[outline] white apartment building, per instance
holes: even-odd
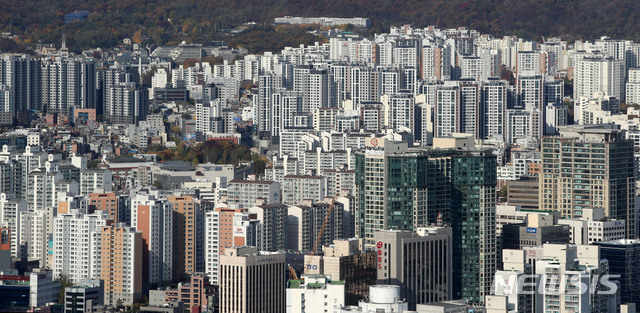
[[[401,92],[382,96],[381,100],[385,114],[384,122],[387,127],[397,131],[409,130],[413,133],[415,130],[415,100],[413,94],[408,92]]]
[[[279,155],[282,156],[286,154],[292,157],[297,158],[301,152],[308,150],[312,148],[305,140],[302,140],[307,136],[315,136],[316,132],[315,130],[307,128],[289,128],[287,129],[282,129],[280,132],[280,142]]]
[[[446,137],[454,133],[459,132],[460,128],[460,93],[459,86],[444,86],[438,89],[436,95],[435,114],[434,137]]]
[[[461,59],[461,79],[472,79],[478,81],[484,81],[488,75],[484,71],[485,67],[484,66],[483,59],[479,57],[473,56],[463,56]]]
[[[249,207],[255,203],[256,199],[260,198],[265,200],[265,203],[280,203],[281,197],[280,184],[276,182],[270,181],[238,180],[231,180],[227,186],[226,203],[229,205],[236,205],[242,208]]]
[[[28,180],[29,174],[33,171],[42,167],[43,167],[49,156],[47,153],[41,151],[40,147],[36,146],[25,146],[25,152],[21,153],[10,153],[9,158],[17,161],[22,164],[22,184],[21,189],[19,195],[23,197],[23,198],[27,196]]]
[[[11,256],[15,258],[20,258],[20,234],[19,230],[20,226],[20,220],[22,213],[27,211],[27,204],[25,200],[11,197],[4,193],[0,193],[0,226],[10,228],[11,252]]]
[[[283,204],[292,206],[301,204],[305,200],[311,200],[315,202],[321,202],[327,195],[327,179],[321,176],[299,175],[288,175],[284,177],[284,181],[282,189],[282,196],[283,194],[282,202]]]
[[[553,135],[558,133],[557,127],[567,125],[568,121],[568,111],[566,106],[562,105],[547,104],[545,111],[546,116],[545,120],[545,124],[544,131],[545,135]]]
[[[86,279],[91,279],[100,277],[100,234],[102,227],[107,225],[107,221],[106,212],[100,211],[93,214],[82,214],[76,210],[71,210],[70,213],[61,214],[54,218],[53,239],[54,243],[53,254],[53,272],[55,277],[65,274],[74,282],[79,282]]]
[[[574,73],[574,99],[580,99],[583,97],[592,98],[596,92],[602,92],[608,96],[615,97],[621,100],[624,100],[624,78],[625,74],[623,61],[606,57],[586,56],[577,60],[576,59]]]
[[[517,54],[517,66],[516,70],[518,78],[522,75],[528,76],[533,75],[541,75],[545,73],[545,67],[546,63],[545,60],[544,55],[537,51],[519,51]]]
[[[525,139],[532,136],[531,129],[531,123],[533,112],[528,111],[524,110],[514,109],[507,109],[507,127],[506,138],[505,143],[512,144],[516,143],[520,139]]]
[[[43,268],[53,268],[48,253],[48,241],[49,241],[47,229],[47,212],[43,211],[27,211],[20,214],[20,234],[19,234],[21,254],[26,257],[29,261],[39,261],[40,267]]]
[[[59,173],[47,173],[41,170],[35,170],[28,175],[26,194],[26,198],[29,210],[46,210],[50,208],[55,207],[57,203],[56,184],[63,180],[63,174]]]
[[[640,68],[629,68],[627,73],[628,77],[626,85],[626,97],[625,99],[627,104],[640,104]]]
[[[213,210],[205,213],[205,241],[204,246],[205,268],[205,272],[209,278],[209,281],[213,284],[218,284],[219,280],[219,258],[220,244],[219,240],[220,226],[220,216],[219,211]]]
[[[80,172],[80,193],[84,195],[88,195],[91,193],[103,193],[112,191],[112,172],[109,170],[86,170]]]
[[[283,129],[293,127],[294,125],[294,117],[302,106],[303,100],[303,95],[299,92],[291,91],[280,89],[276,89],[271,96],[271,101],[272,105],[271,110],[272,114],[271,119],[271,135],[274,137],[278,137]],[[314,117],[314,126],[315,122],[315,114]]]
[[[620,109],[620,100],[617,98],[609,96],[601,92],[596,92],[590,97],[583,97],[578,99],[575,104],[574,114],[574,120],[576,124],[588,125],[589,124],[598,124],[602,123],[613,115],[619,113]]]
[[[483,83],[480,90],[481,94],[480,99],[484,112],[481,112],[481,116],[482,124],[484,128],[483,133],[483,138],[489,138],[499,136],[505,136],[506,132],[507,95],[507,85],[505,81],[499,80],[490,80],[490,81]]]

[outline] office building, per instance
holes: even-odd
[[[519,179],[510,181],[507,184],[507,202],[509,205],[518,206],[523,210],[539,210],[539,180],[538,176],[523,176]]]
[[[570,226],[572,244],[579,244],[590,245],[598,242],[624,239],[626,235],[625,221],[621,220],[606,219],[603,208],[595,208],[591,209],[583,209],[583,214],[580,218],[566,219],[559,219],[558,224]]]
[[[375,237],[378,260],[378,284],[397,285],[401,287],[402,298],[406,300],[410,309],[415,309],[416,304],[421,304],[449,300],[452,296],[452,235],[451,228],[431,228],[427,229],[419,229],[419,233],[413,233],[409,231],[379,231],[375,233]]]
[[[395,142],[382,138],[367,138],[365,151],[356,153],[356,213],[355,220],[356,236],[365,238],[365,243],[371,247],[375,244],[373,237],[375,231],[387,229],[402,230],[409,230],[434,223],[439,212],[446,216],[444,220],[448,221],[451,198],[450,178],[451,160],[450,151],[441,151],[418,149],[409,150],[405,142]],[[405,173],[417,173],[417,175],[405,175]]]
[[[411,230],[437,222],[439,214],[443,223],[453,223],[453,250],[455,254],[465,256],[454,261],[453,269],[464,274],[453,277],[453,287],[454,297],[464,297],[473,302],[481,302],[484,295],[488,294],[496,264],[495,219],[495,197],[497,160],[490,150],[407,149],[405,144],[393,142],[379,138],[369,138],[364,153],[356,153],[356,233],[365,238],[367,245],[375,245],[370,235],[377,230]]]
[[[394,285],[370,285],[369,298],[368,300],[359,301],[358,306],[349,306],[344,308],[342,312],[359,312],[366,313],[389,312],[399,313],[408,312],[415,312],[413,311],[409,311],[408,304],[403,298],[400,286]]]
[[[554,221],[558,221],[560,214],[554,211],[550,212],[530,210],[523,209],[522,207],[511,205],[496,205],[496,235],[499,239],[502,235],[503,227],[509,224],[521,224],[527,222],[527,216],[531,215],[552,216]]]
[[[473,303],[482,302],[489,291],[491,284],[491,279],[496,268],[496,248],[495,225],[496,196],[495,192],[497,160],[490,150],[479,150],[477,151],[469,151],[453,156],[451,169],[452,191],[451,219],[453,231],[453,253],[459,257],[453,259],[453,271],[462,274],[453,276],[453,297],[464,298]]]
[[[25,276],[15,275],[2,275],[0,279],[0,307],[6,311],[26,311],[32,308],[44,306],[45,304],[57,301],[61,286],[60,282],[55,281],[51,272],[36,268],[31,272],[25,273]]]
[[[637,219],[635,209],[635,178],[633,150],[633,142],[625,139],[624,132],[611,124],[601,124],[597,125],[577,125],[560,127],[560,136],[542,138],[542,170],[540,182],[540,210],[561,212],[562,218],[573,218],[582,217],[584,208],[604,208],[606,217],[625,221],[627,238],[635,238]],[[567,176],[567,172],[575,174]]]
[[[64,308],[65,312],[74,313],[79,313],[92,312],[96,306],[103,306],[104,298],[103,290],[104,288],[102,281],[98,279],[93,280],[85,280],[73,286],[65,288],[65,299]]]
[[[282,313],[286,312],[286,302],[285,295],[286,283],[285,279],[286,275],[285,254],[275,253],[259,252],[255,247],[233,247],[225,250],[225,255],[220,256],[219,308],[220,313],[247,313],[251,312]]]
[[[365,251],[364,239],[359,239],[354,238],[346,239],[334,240],[333,244],[323,247],[323,254],[313,256],[305,255],[304,260],[306,274],[321,274],[330,277],[334,280],[344,281],[345,287],[345,305],[357,305],[359,301],[366,299],[369,295],[369,287],[377,283],[377,271],[378,265],[376,251]]]
[[[640,296],[640,241],[633,239],[622,239],[616,240],[597,242],[593,244],[600,247],[601,258],[608,261],[610,275],[618,275],[617,280],[619,281],[620,303],[626,303],[635,302]]]
[[[559,225],[554,223],[558,220],[552,215],[527,214],[526,223],[510,224],[502,226],[502,236],[501,249],[521,249],[528,246],[539,246],[546,243],[567,244],[571,242],[571,236],[570,227],[566,225]]]

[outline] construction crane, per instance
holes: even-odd
[[[327,224],[331,216],[338,194],[336,194],[332,199],[332,201],[327,211],[322,225],[318,233],[312,249],[309,255],[311,257],[315,254],[322,237]],[[288,266],[290,274],[294,281],[299,279],[293,267],[289,263]],[[305,264],[303,269],[303,273],[307,271],[305,270],[310,267],[312,259],[309,257],[309,263]],[[299,255],[298,255],[293,259],[296,260]]]
[[[328,209],[327,210],[323,223],[318,233],[315,241],[313,247],[309,256],[310,256],[308,264],[305,264],[305,266],[303,270],[303,273],[311,266],[312,258],[315,254],[317,250],[318,246],[318,245],[321,241],[324,231],[328,222],[331,217],[333,209],[335,205],[336,199],[339,195],[337,193],[332,199],[331,203]]]
[[[292,264],[288,264],[289,271],[291,276],[293,280],[298,280],[298,278],[294,269],[291,265]],[[297,256],[296,257],[297,259]]]

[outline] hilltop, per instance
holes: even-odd
[[[51,0],[5,0],[0,15],[0,30],[18,35],[24,44],[59,42],[63,32],[67,35],[68,46],[76,50],[93,46],[109,47],[118,43],[122,38],[131,37],[134,41],[155,44],[177,43],[183,40],[200,41],[226,38],[222,30],[229,29],[248,21],[254,21],[263,25],[271,23],[275,17],[287,15],[304,16],[369,17],[373,24],[369,34],[385,32],[390,25],[411,24],[418,27],[436,24],[440,27],[452,27],[465,26],[498,36],[513,35],[537,40],[542,36],[561,36],[566,39],[594,39],[604,35],[614,38],[640,40],[640,2],[633,0],[603,1],[591,0],[537,0],[480,0],[476,1],[446,0],[325,0],[313,1],[291,0],[250,0],[246,1],[212,0],[160,0],[156,1],[144,0],[81,1]],[[91,12],[85,20],[65,24],[64,15],[76,10],[85,10]]]

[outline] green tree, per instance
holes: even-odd
[[[252,158],[254,169],[254,173],[256,176],[260,176],[264,175],[265,169],[266,169],[267,161],[263,156],[259,156],[258,154],[254,154],[253,153]]]
[[[506,184],[505,186],[503,186],[497,194],[499,203],[500,202],[505,202],[507,201],[508,191]]]
[[[59,292],[57,303],[60,304],[64,304],[65,300],[65,288],[73,286],[73,283],[69,276],[65,274],[60,274],[56,280],[57,281],[61,283],[61,288]]]
[[[90,169],[95,169],[97,168],[100,161],[96,159],[91,159],[93,160],[89,160],[87,166]]]
[[[153,186],[157,188],[158,189],[162,189],[163,187],[162,182],[160,180],[156,180],[153,184]]]

